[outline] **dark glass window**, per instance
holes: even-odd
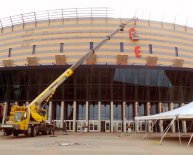
[[[56,120],[60,120],[61,116],[61,105],[57,103],[56,104],[56,113],[55,118]]]
[[[175,47],[175,54],[178,58],[178,47]]]
[[[158,113],[158,103],[151,103],[150,111],[150,115],[153,115]]]
[[[36,52],[36,45],[33,45],[32,54],[35,54]]]
[[[92,42],[90,42],[90,50],[92,50],[94,45],[94,43]]]
[[[78,104],[78,118],[77,116],[78,120],[85,120],[86,118],[86,104],[82,103]]]
[[[145,107],[146,103],[139,103],[138,110],[138,116],[145,116],[146,114],[146,112]]]
[[[120,52],[124,52],[124,43],[122,42],[120,42]]]
[[[89,110],[90,108],[89,113],[89,120],[98,120],[98,104],[90,104]]]
[[[151,68],[140,66],[126,66],[123,68],[118,66],[104,65],[96,66],[80,66],[71,78],[70,78],[59,87],[51,100],[64,101],[68,104],[68,113],[65,114],[67,120],[71,120],[73,118],[72,111],[72,101],[76,101],[85,105],[85,101],[90,101],[88,102],[95,105],[89,107],[90,111],[89,113],[90,119],[95,119],[97,116],[97,109],[98,101],[101,101],[101,120],[110,120],[110,101],[113,101],[115,104],[125,102],[130,104],[126,113],[126,118],[130,120],[133,116],[132,111],[132,103],[138,101],[140,108],[138,108],[139,115],[146,115],[145,109],[147,101],[152,104],[152,114],[158,109],[153,104],[163,103],[162,111],[168,111],[168,103],[188,103],[193,100],[193,69],[172,69],[171,67]],[[17,101],[20,103],[24,103],[32,100],[36,97],[66,69],[64,68],[56,68],[59,66],[48,67],[50,66],[41,67],[28,69],[29,67],[16,68],[8,70],[0,69],[0,102],[12,102]],[[85,114],[82,109],[82,119]],[[120,109],[118,108],[114,113],[116,114]],[[77,114],[79,109],[79,107],[77,103]],[[123,93],[125,93],[125,99],[123,94]],[[140,103],[146,103],[141,105]]]
[[[149,44],[149,53],[152,54],[153,54],[152,45],[153,44]]]
[[[133,104],[131,103],[127,104],[126,103],[125,110],[125,115],[127,116],[125,116],[127,120],[133,120],[134,115],[133,110],[134,107],[133,106],[134,102]]]
[[[73,105],[68,103],[67,106],[67,118],[65,119],[69,120],[72,120],[73,118]]]
[[[12,48],[9,48],[8,58],[9,57],[11,57]]]
[[[110,120],[110,104],[101,104],[101,120]]]
[[[121,104],[114,104],[113,107],[113,119],[116,120],[122,120],[122,115]]]
[[[60,43],[60,53],[63,53],[64,51],[64,43]]]

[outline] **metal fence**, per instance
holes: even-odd
[[[106,18],[114,16],[113,15],[113,11],[111,8],[105,7],[100,7],[96,8],[96,7],[94,8],[75,8],[63,9],[51,10],[35,12],[28,13],[16,15],[0,19],[0,28],[11,26],[13,27],[15,25],[28,23],[33,22],[37,23],[39,21],[49,21],[59,19],[76,18],[77,20],[80,18],[90,18],[92,19],[94,17],[102,17]]]

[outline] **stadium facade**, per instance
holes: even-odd
[[[130,23],[124,31],[119,33],[114,37],[100,49],[83,65],[78,68],[73,76],[58,88],[55,94],[47,106],[48,116],[48,120],[55,120],[57,127],[62,128],[63,126],[62,119],[66,123],[68,131],[80,131],[84,129],[90,132],[121,132],[125,130],[128,124],[132,123],[134,117],[137,116],[149,115],[171,110],[188,103],[193,100],[193,32],[193,28],[168,23],[137,19]],[[99,42],[107,35],[116,29],[121,22],[128,21],[128,19],[112,18],[107,8],[89,8],[87,9],[79,9],[57,10],[48,13],[33,13],[10,17],[1,20],[0,47],[0,102],[7,107],[8,112],[12,104],[25,104],[30,102],[71,65],[77,61],[81,56]],[[188,122],[183,121],[180,124],[182,132],[188,132]],[[143,131],[145,127],[143,123],[137,125],[137,131]],[[159,131],[163,130],[164,124],[161,123],[157,126]],[[175,132],[175,125],[171,128],[171,132]]]

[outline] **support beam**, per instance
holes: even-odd
[[[187,130],[186,121],[182,121],[182,131],[183,133],[187,133]],[[180,106],[184,106],[184,102],[183,104],[182,102]]]
[[[48,114],[48,120],[51,124],[52,120],[52,113],[53,105],[52,101],[49,101],[49,105]]]
[[[175,119],[174,122],[171,127],[171,130],[173,134],[175,131]],[[169,107],[170,109],[168,110],[173,110],[173,105],[172,101],[169,105]]]
[[[8,110],[8,103],[6,102],[4,102],[4,108],[3,115],[2,124],[5,124],[7,116]]]
[[[123,132],[125,132],[127,127],[126,126],[126,110],[125,112],[126,106],[126,102],[123,102],[122,106],[123,108],[122,107],[123,111]]]
[[[76,112],[77,110],[76,109],[77,105],[75,100],[73,103],[73,132],[77,131],[76,130]]]
[[[136,118],[139,114],[138,113],[138,102],[135,102],[134,105],[134,115]]]
[[[89,129],[89,103],[90,102],[86,101],[86,115],[85,113],[86,119],[85,117],[86,123],[86,127],[88,128],[86,128],[88,133]]]
[[[111,124],[110,122],[111,126],[111,132],[113,132],[113,114],[114,116],[113,111],[113,101],[111,101],[110,106],[111,116],[110,114],[111,120]]]
[[[134,105],[134,114],[136,118],[138,115],[138,102],[135,102]],[[135,123],[135,132],[138,132],[139,129],[138,122],[137,120]]]
[[[60,110],[61,114],[60,117],[61,115],[60,120],[60,128],[62,128],[63,130],[64,126],[64,101],[62,101],[61,104],[61,112]]]
[[[163,130],[163,120],[160,120],[159,123],[159,130],[162,134]],[[160,101],[158,104],[158,113],[161,113],[162,111],[162,103]]]
[[[101,132],[101,103],[102,102],[98,101],[98,131]]]
[[[147,102],[146,105],[146,115],[149,116],[150,114],[150,106],[151,108],[150,102]]]
[[[147,102],[146,105],[146,115],[149,116],[150,114],[150,110],[151,106],[150,102]],[[147,121],[147,128],[148,130],[146,131],[150,132],[151,130],[151,126],[150,122],[152,121]]]

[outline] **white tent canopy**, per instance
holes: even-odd
[[[136,117],[135,118],[136,121],[141,120],[141,121],[144,120],[171,120],[178,118],[179,119],[193,119],[193,102],[192,102],[188,104],[176,109],[169,111],[158,114],[148,116],[144,116]]]

